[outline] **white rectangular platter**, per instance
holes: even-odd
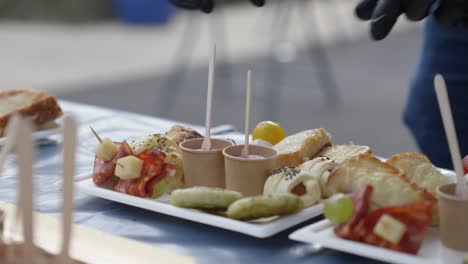
[[[324,247],[377,260],[393,263],[412,264],[424,264],[447,263],[461,263],[461,257],[462,253],[452,251],[443,247],[438,237],[438,231],[434,228],[430,228],[426,235],[420,250],[417,255],[412,255],[398,252],[358,242],[343,239],[335,235],[333,231],[333,226],[331,222],[326,219],[300,229],[289,235],[290,239],[306,243],[317,243]],[[453,262],[450,260],[459,260]]]
[[[181,208],[174,206],[169,203],[169,196],[166,195],[156,200],[147,198],[142,198],[133,196],[99,187],[94,184],[90,174],[86,175],[77,176],[76,187],[82,192],[98,197],[117,202],[184,219],[233,231],[260,238],[266,238],[278,233],[303,222],[322,214],[323,205],[319,204],[305,209],[293,215],[268,219],[264,219],[246,222],[230,219],[226,217],[216,215],[190,209]]]

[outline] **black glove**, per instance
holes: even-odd
[[[357,6],[355,11],[357,16],[361,19],[366,20],[371,20],[371,36],[376,40],[384,39],[390,32],[400,15],[404,13],[411,21],[418,21],[426,18],[431,11],[434,11],[434,16],[439,23],[445,26],[451,26],[460,25],[468,26],[468,1],[464,0],[383,0],[361,0]]]
[[[213,0],[169,0],[172,4],[178,7],[186,9],[197,9],[202,11],[206,13],[211,13],[214,7],[214,3]],[[249,0],[251,3],[259,7],[263,6],[265,4],[265,0]]]

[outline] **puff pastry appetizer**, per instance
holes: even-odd
[[[285,194],[292,194],[298,196],[302,201],[305,207],[311,206],[317,203],[321,197],[321,190],[318,183],[311,174],[306,171],[301,170],[296,167],[281,167],[273,172],[273,175],[269,176],[264,186],[264,195]]]
[[[326,185],[328,178],[333,171],[339,166],[339,163],[326,157],[318,157],[314,159],[306,162],[300,165],[299,168],[304,171],[307,171],[319,184],[321,191],[322,197],[329,197],[331,194],[327,192]]]

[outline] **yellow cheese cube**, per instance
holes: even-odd
[[[383,239],[395,244],[398,244],[405,233],[407,229],[405,224],[399,221],[393,217],[387,214],[383,214],[380,218],[373,230],[375,234]]]
[[[138,178],[140,177],[143,165],[143,160],[140,159],[134,156],[127,156],[117,160],[117,165],[115,171],[115,176],[116,176],[122,179],[133,179]]]
[[[113,157],[117,154],[118,150],[117,146],[115,145],[113,141],[107,138],[106,138],[99,144],[93,149],[93,152],[100,158],[106,161],[112,160]]]

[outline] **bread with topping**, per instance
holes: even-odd
[[[304,162],[311,159],[315,156],[325,147],[331,144],[331,136],[324,128],[314,129],[303,131],[293,135],[288,136],[272,147],[279,152],[279,156],[277,160],[277,167],[292,166],[299,166]]]

